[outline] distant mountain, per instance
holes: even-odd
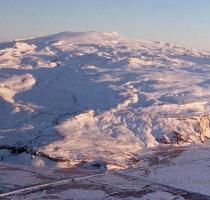
[[[134,164],[135,157],[142,150],[148,147],[154,147],[160,144],[178,144],[199,143],[210,137],[210,52],[185,48],[159,42],[140,41],[127,38],[116,33],[84,32],[64,32],[53,35],[30,39],[22,40],[0,45],[0,156],[3,162],[39,166],[45,166],[70,167],[85,161],[102,161],[106,163],[109,169],[116,168],[124,168]]]

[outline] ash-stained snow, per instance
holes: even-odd
[[[114,33],[83,32],[79,33],[65,32],[49,36],[0,44],[0,158],[3,163],[14,163],[14,157],[19,156],[16,160],[17,164],[23,163],[40,167],[50,166],[49,162],[54,162],[53,167],[71,167],[82,162],[88,162],[99,160],[107,163],[108,169],[123,168],[133,165],[135,160],[145,147],[154,147],[160,144],[180,144],[199,143],[210,137],[209,119],[210,103],[210,52],[190,49],[164,43],[132,40]]]

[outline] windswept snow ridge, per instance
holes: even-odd
[[[48,166],[49,162],[53,165],[59,167],[70,167],[79,163],[100,160],[106,162],[109,168],[124,168],[133,164],[133,161],[143,148],[156,146],[160,144],[183,144],[204,142],[206,138],[210,138],[210,52],[184,48],[158,42],[151,42],[132,40],[114,33],[82,32],[64,32],[49,36],[0,44],[0,159],[5,162],[39,166]]]

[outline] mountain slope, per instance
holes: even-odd
[[[123,168],[133,164],[136,157],[147,147],[152,147],[162,144],[180,144],[199,143],[210,137],[209,125],[210,95],[209,85],[210,81],[210,52],[194,50],[163,43],[132,40],[114,33],[82,32],[75,33],[69,32],[62,32],[54,35],[18,41],[0,45],[0,103],[1,107],[0,126],[0,157],[5,162],[39,166],[45,166],[70,167],[76,164],[86,161],[102,160],[107,163],[109,168]]]

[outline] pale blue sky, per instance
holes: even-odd
[[[32,36],[45,35],[68,30],[71,31],[85,31],[89,30],[104,31],[115,31],[126,36],[142,39],[164,41],[191,47],[210,49],[210,0],[0,0],[0,41],[11,40],[17,38],[22,38]]]

